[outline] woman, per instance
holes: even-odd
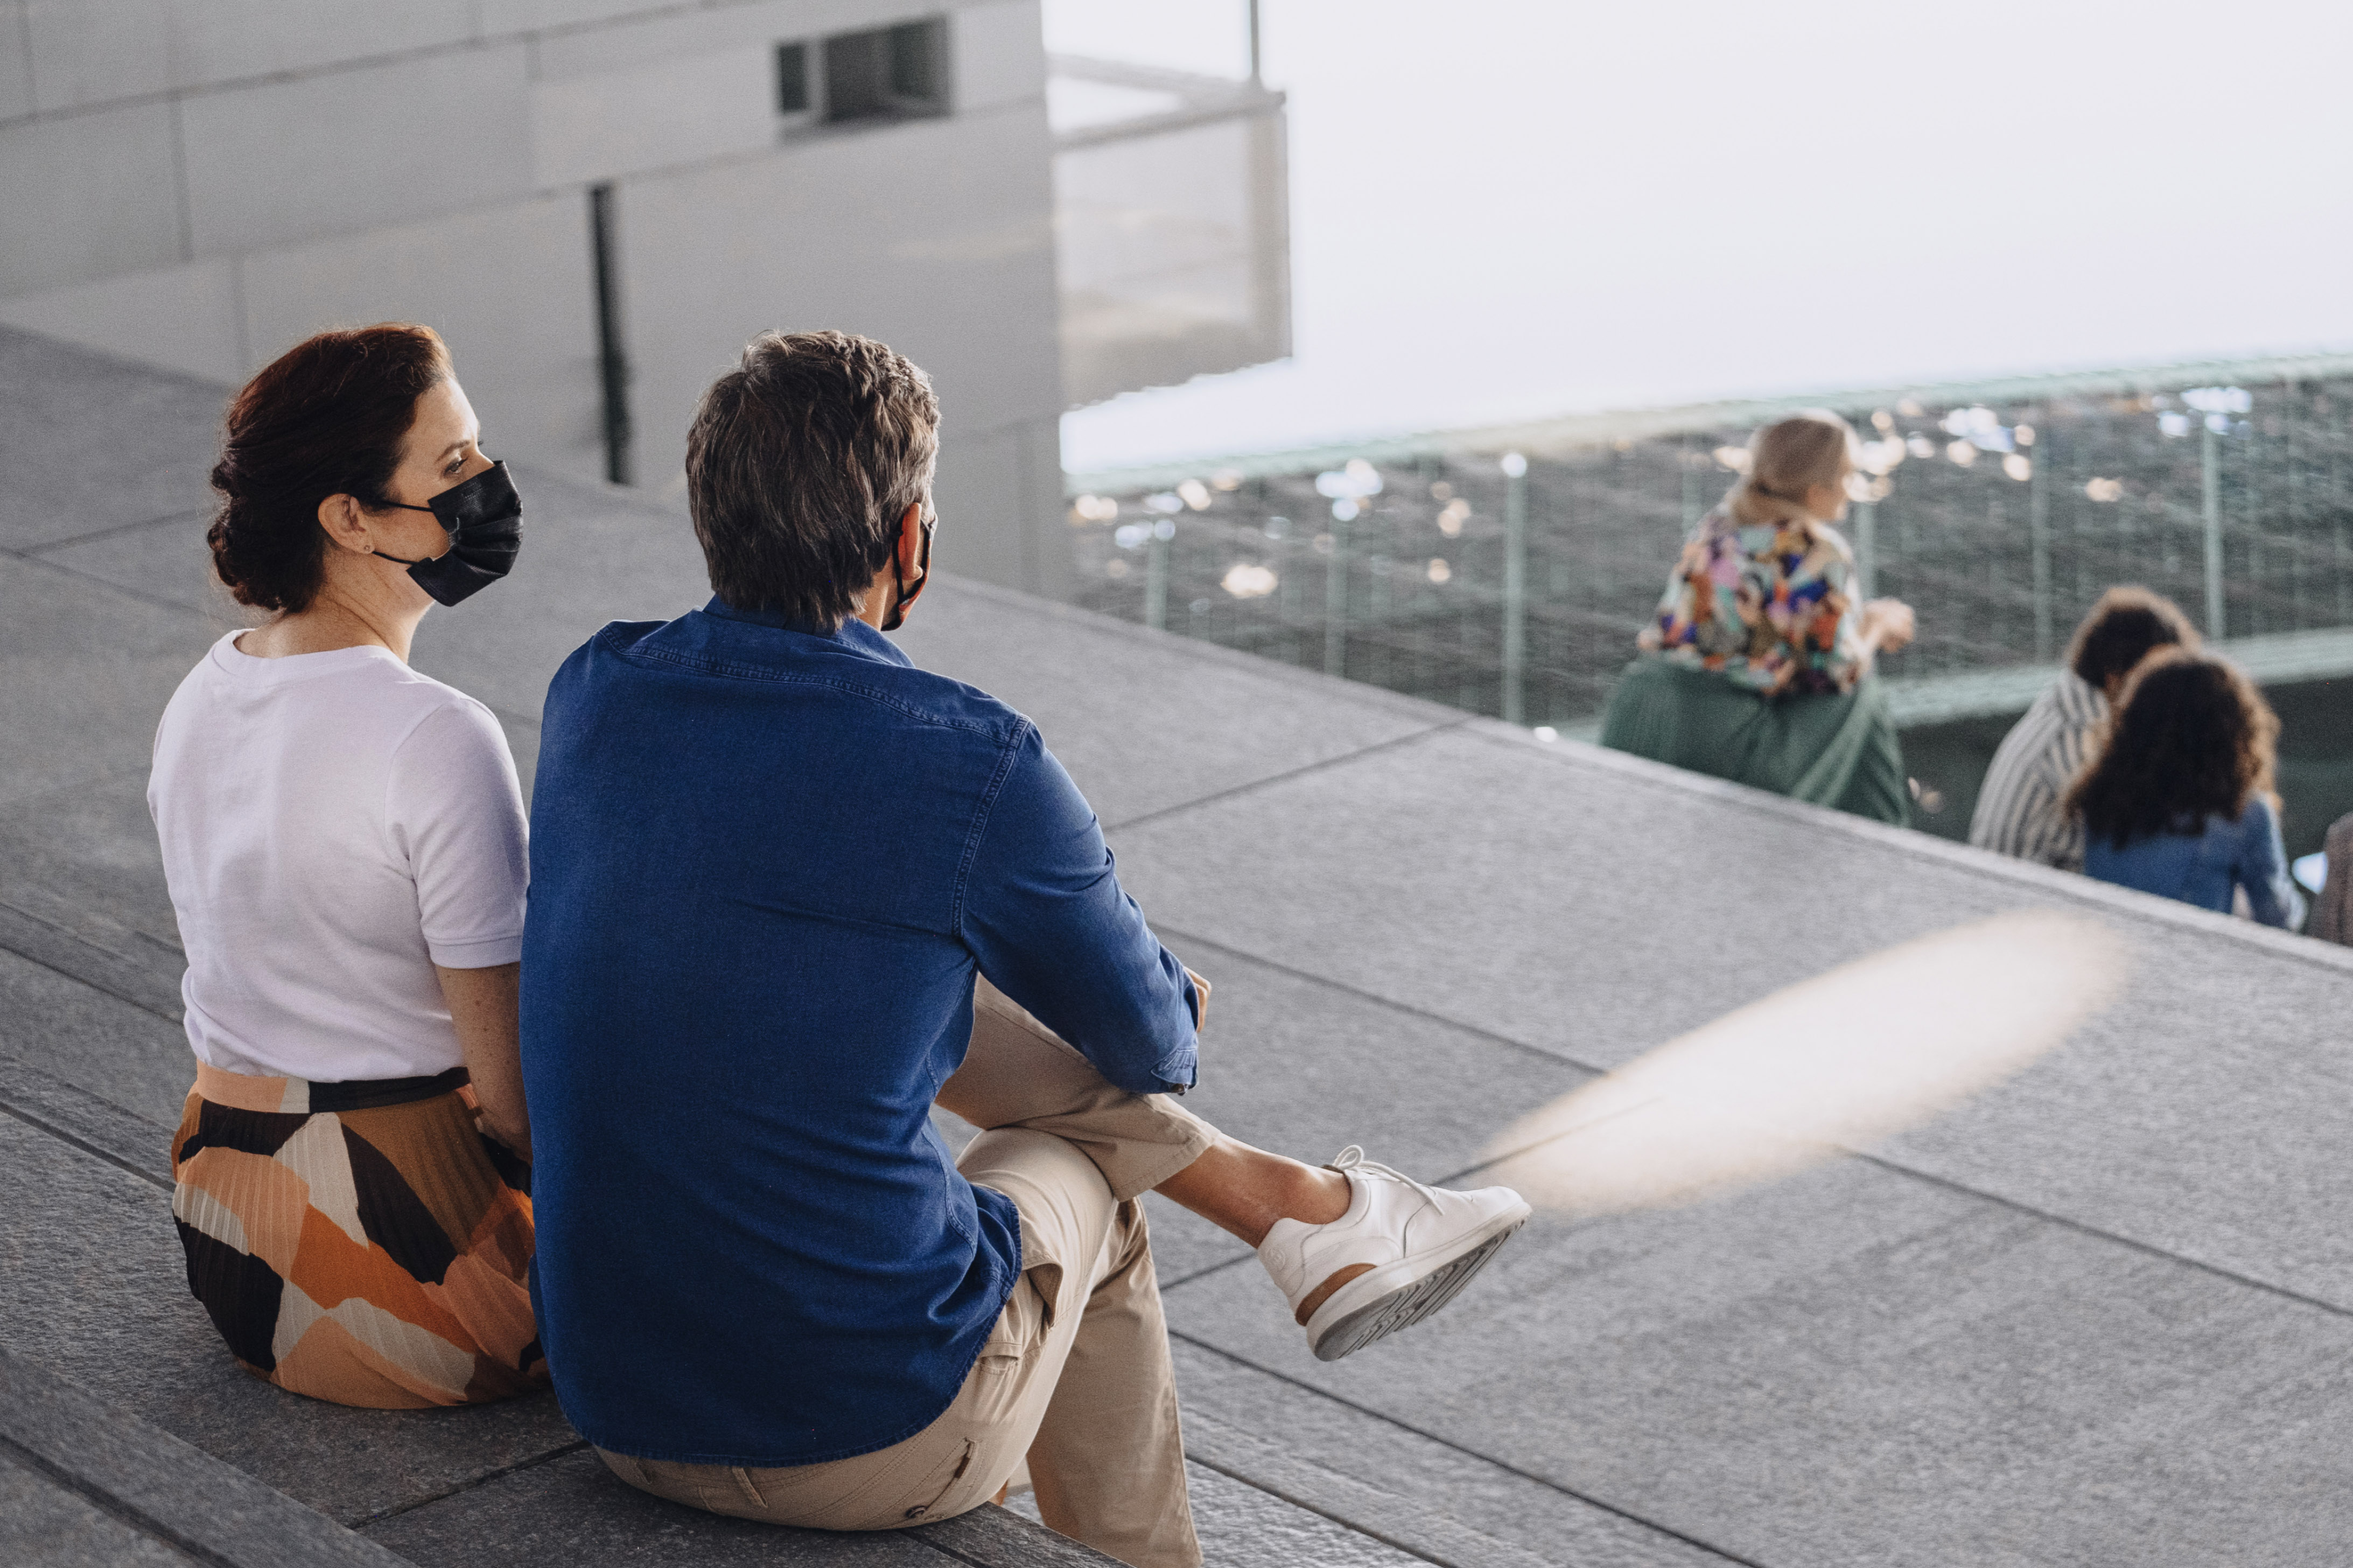
[[[158,727],[149,795],[188,965],[182,990],[197,1077],[174,1143],[174,1204],[192,1289],[246,1369],[285,1389],[347,1405],[406,1408],[502,1399],[545,1384],[524,1277],[533,1245],[528,1127],[516,1047],[516,985],[526,877],[524,823],[514,766],[497,722],[480,702],[408,668],[411,636],[431,603],[454,604],[504,574],[520,542],[520,503],[503,469],[480,454],[477,423],[436,334],[420,326],[385,325],[314,336],[261,372],[233,401],[213,484],[222,499],[206,537],[221,583],[268,621],[222,638],[181,684]]]
[[[1913,637],[1914,613],[1898,600],[1880,599],[1857,606],[1852,600],[1853,555],[1832,525],[1846,515],[1856,442],[1851,426],[1833,413],[1812,410],[1764,427],[1750,440],[1746,472],[1685,544],[1651,625],[1637,639],[1642,651],[1618,683],[1605,716],[1602,745],[1898,825],[1908,819],[1908,796],[1899,744],[1883,695],[1870,677],[1875,655],[1904,647]]]
[[[2254,918],[2268,925],[2291,929],[2302,921],[2305,902],[2289,878],[2273,786],[2278,721],[2247,676],[2220,658],[2182,649],[2162,649],[2149,656],[2126,684],[2101,747],[2069,792],[2068,808],[2082,818],[2085,835],[2084,872],[2096,879],[2227,913],[2243,890]]]

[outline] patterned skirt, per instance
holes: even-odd
[[[252,1373],[290,1391],[356,1407],[412,1408],[498,1401],[546,1385],[526,1279],[534,1237],[527,1164],[476,1130],[474,1097],[462,1068],[423,1079],[332,1082],[235,1074],[201,1063],[173,1145],[174,1213],[185,1252],[189,1284],[238,1361]]]

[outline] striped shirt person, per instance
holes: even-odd
[[[1968,839],[1976,847],[2063,869],[2081,871],[2084,851],[2083,828],[2063,807],[2069,786],[2097,752],[2111,703],[2135,668],[2154,649],[2179,644],[2196,650],[2199,636],[2178,605],[2145,588],[2126,585],[2108,588],[2076,628],[2062,673],[2004,738],[1988,771],[1973,814]]]
[[[2103,694],[2070,669],[2040,697],[2002,741],[1986,775],[1971,821],[1969,839],[1974,846],[2058,868],[2080,871],[2084,858],[2082,825],[2063,809],[2064,795],[2094,745],[2109,708]]]

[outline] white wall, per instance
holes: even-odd
[[[827,138],[786,157],[765,156],[621,182],[622,275],[632,342],[663,347],[640,360],[635,391],[641,482],[659,486],[680,481],[685,428],[698,395],[757,331],[840,327],[888,342],[928,371],[944,404],[942,507],[954,500],[965,516],[944,527],[939,548],[953,569],[1043,587],[1029,530],[982,530],[972,522],[1013,511],[1060,525],[1059,465],[1035,484],[1009,454],[1026,450],[1019,430],[1054,427],[1060,409],[1051,262],[1051,197],[1045,125],[1036,114],[1007,110],[904,125],[886,134]],[[1004,171],[1030,171],[1018,183]]]
[[[321,327],[414,318],[442,331],[496,450],[593,477],[604,469],[586,186],[617,181],[638,474],[652,488],[673,480],[693,399],[752,334],[769,328],[840,327],[884,338],[932,372],[946,406],[940,494],[956,516],[940,548],[955,570],[1048,592],[1065,583],[1055,424],[1060,407],[1043,59],[1036,0],[757,0],[691,8],[626,0],[0,0],[0,321],[233,384]],[[773,107],[776,44],[946,13],[953,114],[935,120],[817,130],[779,127]]]

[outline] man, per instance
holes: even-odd
[[[913,668],[889,640],[928,582],[938,405],[922,372],[879,342],[829,332],[761,337],[703,398],[688,442],[689,500],[715,597],[672,623],[611,625],[569,659],[550,687],[537,773],[522,1039],[536,1155],[534,1299],[545,1352],[567,1415],[626,1481],[694,1507],[785,1523],[855,1530],[899,1528],[962,1512],[997,1493],[1026,1452],[1047,1522],[1140,1568],[1198,1564],[1163,1321],[1138,1194],[1155,1188],[1256,1247],[1320,1356],[1333,1359],[1436,1310],[1527,1216],[1516,1194],[1423,1188],[1349,1152],[1320,1170],[1228,1140],[1175,1101],[1196,1079],[1196,1030],[1208,990],[1160,945],[1118,884],[1094,816],[1027,719],[981,692]],[[928,1120],[934,1100],[985,1130],[953,1163]]]
[[[2200,639],[2186,616],[2172,601],[2138,586],[2116,586],[2103,595],[2075,631],[2063,672],[2004,738],[1988,771],[1971,819],[1971,844],[2058,868],[2081,871],[2084,858],[2083,826],[2063,809],[2063,802],[2132,671],[2157,647],[2179,645],[2194,649]]]

